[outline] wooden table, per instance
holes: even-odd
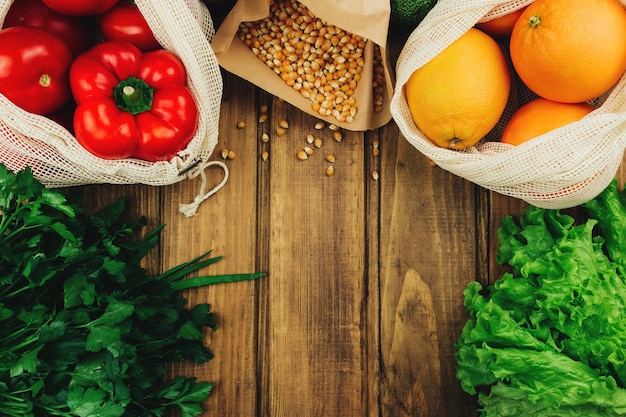
[[[231,174],[225,187],[202,204],[195,216],[188,218],[179,213],[179,204],[193,201],[201,180],[189,180],[167,187],[97,185],[83,188],[96,208],[124,194],[128,202],[129,216],[147,215],[150,227],[166,223],[158,250],[147,259],[153,272],[167,269],[211,249],[224,259],[203,272],[210,274],[263,271],[268,275],[258,280],[207,287],[186,293],[190,303],[210,302],[217,314],[220,328],[206,337],[216,359],[201,367],[185,363],[172,367],[172,373],[184,373],[215,383],[204,415],[229,417],[402,416],[451,417],[473,415],[474,400],[462,392],[455,378],[454,345],[466,320],[462,292],[469,280],[491,281],[498,275],[493,256],[496,246],[495,231],[503,215],[521,212],[522,202],[492,194],[435,166],[404,139],[393,122],[376,131],[358,132],[343,131],[343,141],[334,141],[330,130],[314,131],[316,120],[234,76],[226,74],[219,143],[212,158],[221,160],[221,149],[233,150],[237,157],[225,160]],[[307,161],[298,160],[295,153],[305,146],[308,133],[319,133],[324,142]],[[281,118],[289,121],[288,135],[261,142],[262,133],[272,133]],[[270,119],[262,125],[257,123],[260,105],[268,104]],[[327,177],[326,153],[335,154],[335,175]],[[216,184],[223,178],[220,169],[207,170],[209,181]],[[270,154],[267,162],[260,156],[264,150]],[[246,121],[245,129],[235,127],[239,121]],[[377,142],[381,154],[373,154]]]
[[[375,131],[357,132],[343,131],[343,141],[336,142],[328,128],[319,132],[324,144],[305,162],[296,157],[317,120],[235,76],[226,73],[219,141],[212,158],[221,160],[221,149],[233,150],[237,157],[225,160],[231,175],[225,187],[201,205],[195,217],[185,218],[179,211],[179,204],[191,202],[199,190],[199,178],[164,187],[103,185],[83,187],[96,208],[124,194],[128,202],[129,216],[147,215],[150,227],[166,223],[158,250],[149,256],[147,267],[155,272],[169,268],[211,249],[224,259],[204,272],[210,274],[262,271],[268,275],[257,280],[208,287],[186,293],[190,303],[209,302],[217,314],[220,329],[207,335],[206,342],[216,357],[203,367],[185,363],[171,367],[172,374],[182,373],[215,383],[203,415],[229,417],[305,417],[410,416],[451,417],[476,415],[474,399],[462,392],[455,376],[454,345],[467,318],[462,293],[468,281],[493,282],[502,271],[493,260],[497,245],[496,230],[503,216],[522,212],[524,202],[492,193],[435,166],[405,140],[393,122]],[[290,122],[286,137],[277,137],[274,133],[280,119]],[[335,154],[334,176],[325,175],[327,153]],[[216,184],[223,178],[220,169],[208,170],[209,182]],[[259,108],[268,105],[270,120],[258,124]],[[269,143],[261,142],[263,132],[271,135]],[[263,161],[262,152],[267,150],[269,158]],[[246,128],[236,128],[244,120]]]

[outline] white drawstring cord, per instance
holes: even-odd
[[[191,217],[195,215],[200,204],[221,189],[226,183],[228,181],[229,173],[228,167],[221,161],[213,160],[215,161],[210,161],[202,162],[187,173],[189,179],[192,179],[200,175],[202,179],[201,187],[199,193],[195,198],[193,202],[188,204],[180,204],[179,211],[187,217]],[[212,189],[207,192],[205,191],[207,186],[207,178],[205,172],[206,169],[213,165],[219,165],[224,171],[224,177],[221,182]]]

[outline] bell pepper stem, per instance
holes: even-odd
[[[132,76],[120,82],[114,88],[114,97],[117,107],[124,111],[134,115],[150,110],[152,108],[153,98],[153,88],[149,86],[146,82],[138,78]]]

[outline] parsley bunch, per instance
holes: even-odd
[[[19,416],[105,417],[164,416],[169,408],[176,407],[181,417],[198,416],[202,411],[201,403],[209,396],[212,384],[185,377],[165,378],[166,363],[190,360],[198,364],[208,362],[214,356],[203,344],[205,329],[216,330],[217,325],[208,303],[189,306],[179,290],[215,283],[257,278],[263,274],[241,274],[183,279],[187,275],[220,260],[207,253],[155,277],[149,275],[140,264],[145,255],[156,246],[162,225],[139,239],[137,234],[146,224],[145,218],[129,222],[122,221],[125,200],[121,199],[95,214],[88,214],[57,191],[46,189],[35,179],[28,168],[15,174],[0,164],[0,415]]]

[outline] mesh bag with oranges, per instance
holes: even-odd
[[[103,183],[124,184],[139,183],[151,185],[171,184],[199,174],[204,175],[203,170],[217,142],[222,90],[222,79],[218,63],[209,42],[214,35],[214,26],[209,12],[205,4],[199,0],[136,0],[136,4],[163,48],[173,52],[185,65],[188,86],[197,104],[200,116],[195,134],[190,143],[171,160],[152,162],[132,158],[122,159],[103,159],[95,156],[82,147],[68,130],[49,118],[24,111],[0,93],[0,161],[10,169],[17,170],[30,167],[37,178],[46,186],[55,187]],[[0,16],[5,17],[13,2],[9,0],[0,0]]]
[[[563,208],[576,206],[596,196],[608,185],[622,162],[626,138],[626,103],[624,96],[626,61],[626,14],[623,1],[531,0],[440,0],[418,27],[411,33],[398,58],[396,69],[396,86],[391,104],[392,116],[407,140],[440,167],[488,189],[546,208]],[[475,35],[476,28],[487,34],[498,45],[508,72],[499,79],[511,87],[493,91],[498,82],[489,81],[489,74],[497,73],[493,59],[474,54],[466,61],[465,53],[470,47],[459,47],[469,31]],[[486,84],[469,93],[465,87],[481,83]],[[432,68],[440,69],[436,80]],[[443,97],[433,104],[432,96]],[[415,110],[422,105],[424,111]]]

